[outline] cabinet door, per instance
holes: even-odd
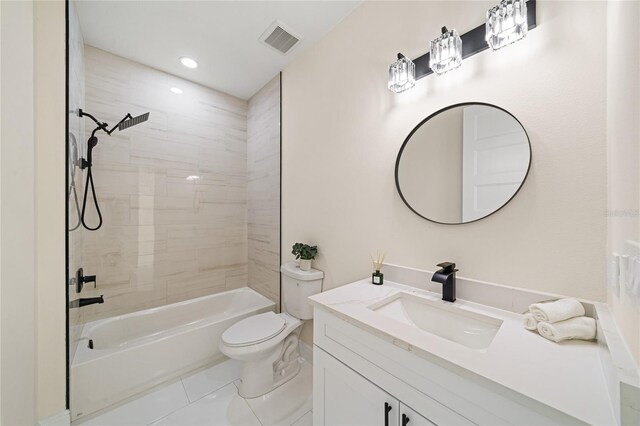
[[[315,426],[398,426],[399,416],[399,402],[379,388],[319,348],[314,347],[314,395],[313,420]]]
[[[409,407],[401,403],[400,404],[400,426],[434,426],[434,424],[426,418],[416,412]]]

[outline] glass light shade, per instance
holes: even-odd
[[[415,86],[415,64],[409,59],[400,54],[398,56],[398,60],[389,66],[388,87],[392,92],[399,93],[408,90]]]
[[[444,26],[441,36],[431,41],[430,58],[430,67],[435,73],[440,75],[457,68],[462,64],[462,42],[460,37],[456,30],[448,31]]]
[[[486,16],[486,41],[493,50],[497,50],[524,38],[527,34],[528,26],[526,0],[501,0],[500,4],[488,10]]]

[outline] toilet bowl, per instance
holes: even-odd
[[[281,266],[283,312],[279,314],[272,312],[263,313],[246,318],[229,327],[222,335],[219,342],[220,351],[230,358],[243,361],[239,386],[239,395],[245,398],[253,398],[264,395],[297,375],[300,369],[299,336],[303,320],[311,319],[313,311],[307,300],[308,297],[321,291],[323,273],[317,270],[301,271],[294,261]]]

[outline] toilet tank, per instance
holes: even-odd
[[[321,292],[322,288],[323,272],[312,268],[308,271],[301,271],[296,262],[288,262],[281,266],[282,294],[282,310],[299,319],[306,320],[313,318],[313,308],[307,299],[311,296]]]

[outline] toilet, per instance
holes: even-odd
[[[267,312],[246,318],[229,327],[222,335],[219,342],[220,351],[230,358],[243,361],[239,386],[239,394],[244,398],[254,398],[264,395],[296,376],[300,370],[299,337],[303,322],[313,318],[313,309],[306,298],[320,292],[322,288],[323,272],[315,269],[304,271],[299,268],[296,262],[289,262],[281,266],[281,283],[282,313]]]

